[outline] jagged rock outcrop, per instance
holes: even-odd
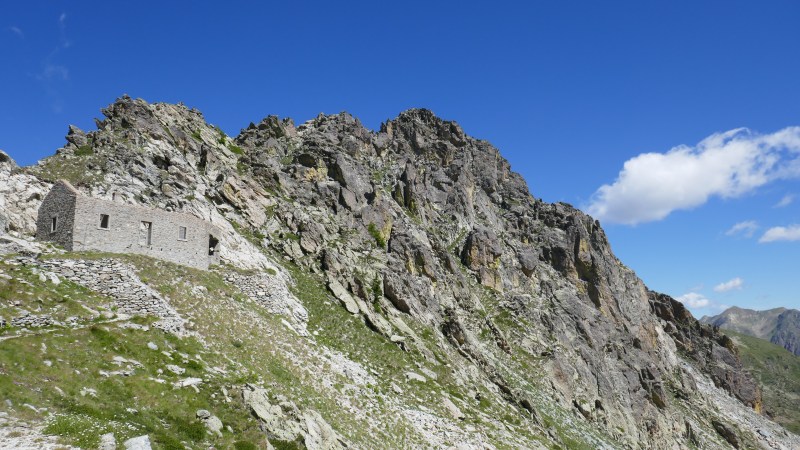
[[[50,187],[49,183],[44,182],[33,176],[22,173],[16,163],[4,152],[0,149],[0,180],[4,180],[0,184],[0,234],[7,232],[18,232],[30,235],[35,233],[35,224],[38,206],[49,191]]]
[[[665,330],[672,336],[680,351],[692,358],[702,370],[710,375],[715,384],[730,392],[747,405],[760,412],[762,408],[762,398],[760,388],[753,378],[746,374],[736,351],[734,342],[715,328],[697,321],[683,304],[668,296],[650,291],[649,294],[652,311],[665,322]]]
[[[261,421],[269,438],[285,442],[293,442],[301,441],[308,450],[332,450],[346,448],[345,442],[316,411],[302,411],[293,403],[285,397],[280,395],[273,397],[265,389],[247,385],[242,391],[243,401],[250,409],[253,415]]]
[[[277,254],[303,269],[320,274],[336,301],[390,343],[435,362],[444,347],[458,355],[460,365],[447,364],[449,377],[480,401],[479,389],[495,391],[530,429],[554,445],[565,445],[557,428],[592,429],[581,437],[593,447],[678,448],[692,445],[711,448],[729,446],[712,421],[719,415],[697,390],[705,376],[737,398],[742,409],[762,407],[759,388],[742,369],[732,342],[696,321],[677,301],[649,291],[634,273],[617,260],[598,221],[565,203],[549,204],[532,197],[524,180],[489,143],[467,136],[460,126],[422,109],[409,110],[372,132],[347,113],[319,116],[301,125],[272,116],[249,126],[233,139],[206,123],[199,112],[180,105],[153,104],[123,96],[105,110],[97,130],[87,133],[71,128],[64,149],[21,174],[50,182],[65,177],[86,192],[195,214],[224,228],[222,259],[242,267],[288,275],[264,253]],[[265,393],[254,388],[242,395],[271,435],[334,447],[343,440],[312,411],[301,413],[283,398],[275,406]],[[737,438],[748,444],[764,441],[741,420]],[[535,447],[541,443],[516,441],[512,446]],[[301,309],[291,308],[298,321],[305,323]],[[431,330],[429,339],[420,336],[419,329]],[[24,230],[28,219],[22,216],[17,219]]]

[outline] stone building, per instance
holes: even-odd
[[[144,255],[204,270],[210,265],[219,263],[219,242],[220,230],[211,224],[192,215],[161,210],[90,197],[80,193],[68,182],[63,180],[56,183],[43,201],[38,211],[36,236],[39,240],[56,242],[69,251],[93,250],[117,253],[131,253]]]

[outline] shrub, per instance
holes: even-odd
[[[100,327],[94,325],[90,327],[90,332],[94,338],[98,340],[102,345],[106,346],[110,346],[116,344],[117,340],[113,335],[106,330]]]
[[[78,147],[73,153],[77,156],[86,156],[93,155],[94,153],[93,148],[89,144]]]
[[[368,231],[375,240],[377,246],[381,248],[386,248],[386,243],[385,239],[380,231],[374,223],[370,223],[368,226]]]
[[[301,447],[298,443],[294,441],[290,441],[270,440],[270,444],[277,450],[300,450],[305,447]]]
[[[186,364],[187,369],[193,370],[199,372],[203,370],[203,367],[201,363],[195,360],[191,360]]]
[[[206,429],[204,425],[200,422],[194,421],[196,422],[179,422],[176,427],[177,432],[195,442],[199,442],[205,439],[206,435]]]
[[[249,441],[245,441],[241,440],[233,443],[234,450],[258,450],[258,449],[257,445]]]

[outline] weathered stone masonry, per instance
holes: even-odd
[[[191,215],[126,204],[85,196],[65,181],[59,181],[41,203],[37,221],[37,239],[56,242],[71,251],[96,250],[117,253],[135,253],[206,270],[208,266],[219,262],[218,238],[221,232],[209,223]]]

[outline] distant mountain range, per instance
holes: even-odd
[[[800,356],[800,311],[794,309],[778,308],[762,311],[758,311],[736,307],[732,307],[715,316],[705,316],[699,321],[739,333],[760,338],[781,346],[793,353]]]

